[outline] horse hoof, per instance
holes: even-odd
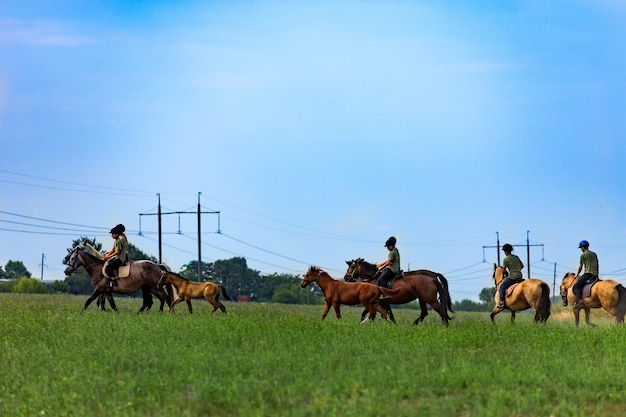
[[[363,324],[369,321],[370,320],[369,317],[366,318],[361,321],[361,324]]]

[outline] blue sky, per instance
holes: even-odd
[[[602,274],[626,283],[626,227],[623,156],[626,150],[626,4],[618,1],[505,1],[501,2],[405,1],[302,2],[298,1],[199,1],[155,2],[0,1],[0,264],[21,259],[35,277],[41,276],[41,255],[45,253],[44,279],[63,279],[61,260],[72,240],[84,235],[97,238],[107,248],[113,243],[107,231],[118,222],[126,224],[130,241],[151,255],[158,256],[156,216],[139,216],[156,210],[159,193],[163,212],[196,211],[199,198],[204,211],[220,211],[202,216],[202,260],[208,262],[238,256],[246,257],[249,267],[265,273],[303,274],[310,265],[319,265],[336,278],[342,278],[346,260],[361,257],[374,263],[386,259],[385,239],[396,235],[404,269],[428,268],[448,275],[453,299],[476,299],[481,289],[490,285],[495,252],[496,232],[502,243],[544,245],[531,247],[531,274],[552,284],[555,262],[558,284],[564,273],[578,267],[578,240],[587,239],[599,256]],[[163,260],[175,269],[198,257],[196,215],[163,217]],[[526,263],[526,249],[518,246],[516,251]]]

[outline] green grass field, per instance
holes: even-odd
[[[607,315],[595,309],[591,315],[598,328],[574,327],[572,314],[555,305],[547,325],[533,325],[531,314],[518,314],[517,323],[512,325],[508,314],[498,315],[494,327],[485,313],[458,313],[448,328],[441,326],[434,312],[420,326],[411,325],[419,312],[412,310],[396,310],[396,326],[381,320],[359,325],[360,308],[342,307],[344,318],[339,322],[332,312],[324,322],[320,321],[322,306],[225,303],[229,313],[209,315],[210,306],[204,301],[194,302],[194,315],[188,313],[184,304],[178,306],[175,314],[152,312],[136,316],[141,299],[117,298],[120,313],[101,313],[93,305],[83,315],[79,314],[86,296],[0,294],[0,416],[395,416],[617,416],[626,410],[626,326],[616,327]]]

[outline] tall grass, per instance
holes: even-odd
[[[596,310],[591,314],[599,328],[574,328],[572,315],[556,308],[547,325],[533,325],[531,314],[520,314],[513,326],[507,314],[500,314],[494,327],[485,313],[457,314],[448,329],[442,326],[434,313],[418,326],[411,325],[418,312],[411,310],[396,311],[397,326],[380,320],[360,326],[360,308],[342,307],[343,320],[336,320],[332,314],[324,321],[320,321],[322,307],[227,303],[228,315],[210,314],[207,302],[194,302],[194,315],[179,307],[175,314],[153,312],[136,316],[139,299],[118,299],[120,313],[101,313],[94,307],[79,315],[85,297],[58,295],[32,295],[0,294],[0,416],[103,416],[314,416],[325,415],[358,416],[390,415],[397,416],[613,416],[621,414],[626,400],[626,331]]]

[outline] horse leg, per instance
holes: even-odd
[[[364,309],[361,316],[361,322],[363,322],[366,318],[366,317],[369,313],[370,312],[366,309]],[[374,320],[375,316],[374,314],[374,317],[371,317],[371,320]]]
[[[192,299],[188,298],[184,301],[186,301],[190,315],[191,314],[193,313],[191,300]]]
[[[82,311],[84,312],[93,301],[101,294],[102,294],[102,291],[98,289],[95,289],[91,296],[87,299],[85,303]]]
[[[169,308],[169,312],[172,313],[174,312],[174,308],[176,304],[180,303],[183,299],[179,296],[174,302],[173,301]]]
[[[115,312],[118,312],[118,310],[115,302],[111,292],[107,292],[105,295],[108,300],[111,307]],[[104,305],[105,301],[103,299],[102,303],[104,307]]]
[[[341,319],[340,304],[339,302],[333,302],[333,307],[335,311],[337,319]]]
[[[503,309],[496,307],[495,307],[490,315],[490,318],[493,324],[495,324],[495,316],[500,313]]]
[[[414,321],[414,324],[418,325],[417,324],[421,323],[428,314],[428,311],[426,302],[421,299],[418,299],[418,300],[420,307],[421,313],[419,317]]]
[[[515,322],[516,312],[512,310],[511,311],[511,323],[514,323]]]
[[[385,309],[388,317],[389,317],[389,320],[395,324],[396,323],[395,318],[391,309],[390,304],[387,300],[380,300],[380,303],[381,307]]]
[[[330,303],[327,301],[325,301],[325,304],[323,312],[321,318],[321,320],[324,320],[326,317],[329,311],[330,307]]]
[[[590,322],[590,309],[588,308],[586,308],[584,309],[585,313],[585,318],[586,324],[594,328],[598,326],[597,325]]]

